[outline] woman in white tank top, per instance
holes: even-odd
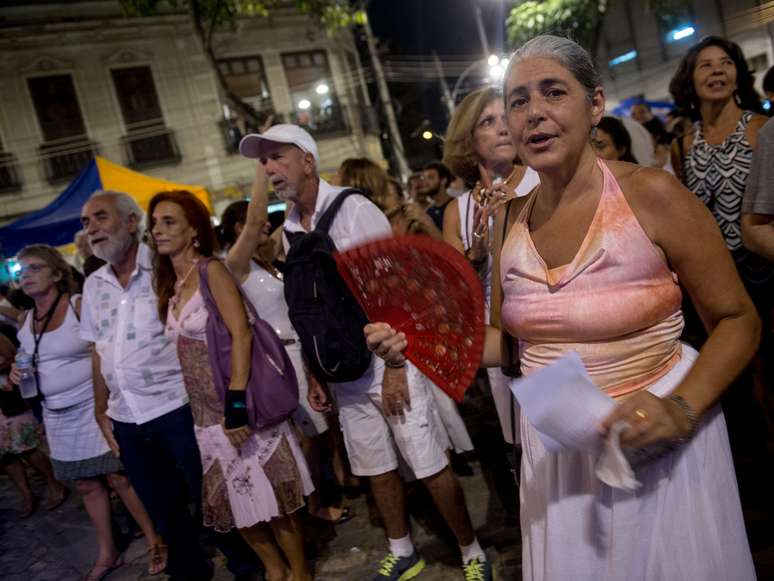
[[[22,267],[21,284],[25,293],[35,301],[35,307],[23,317],[18,336],[22,348],[33,357],[37,387],[42,396],[43,418],[55,476],[60,480],[74,480],[96,532],[98,553],[95,565],[86,577],[87,581],[100,579],[123,564],[123,557],[116,548],[112,532],[109,494],[103,479],[116,491],[146,536],[150,553],[149,574],[158,574],[166,567],[166,549],[162,544],[144,507],[126,477],[111,432],[109,442],[95,419],[91,361],[91,344],[79,338],[80,296],[70,294],[73,286],[69,267],[56,249],[46,245],[32,245],[24,248],[18,255]],[[15,366],[10,377],[16,384],[21,378]]]
[[[481,277],[487,302],[486,317],[489,313],[492,261],[489,249],[489,236],[497,210],[510,199],[528,194],[540,182],[537,174],[532,168],[513,164],[517,154],[507,126],[502,95],[492,88],[485,88],[473,92],[465,98],[455,110],[447,130],[443,162],[457,175],[464,179],[470,190],[449,204],[444,217],[444,239],[467,257]],[[504,438],[509,443],[518,443],[519,429],[518,423],[519,412],[508,388],[508,378],[496,367],[487,370]]]
[[[222,243],[229,248],[225,263],[242,287],[243,292],[252,303],[260,317],[273,327],[282,341],[294,366],[299,386],[299,406],[293,416],[294,422],[303,435],[302,446],[316,489],[308,500],[308,508],[311,515],[329,522],[340,523],[350,519],[351,515],[348,508],[321,505],[319,495],[320,455],[327,441],[329,429],[328,416],[312,409],[307,398],[308,382],[315,380],[306,370],[303,361],[300,342],[289,318],[281,274],[272,263],[275,256],[275,241],[269,235],[267,184],[263,167],[259,161],[256,165],[256,179],[253,185],[251,200],[248,205],[239,202],[231,205],[224,213],[221,228]]]

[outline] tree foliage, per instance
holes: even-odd
[[[602,23],[609,8],[609,0],[529,0],[512,9],[506,23],[508,39],[512,46],[518,47],[539,34],[553,33],[565,35],[573,39],[594,54],[597,46]]]
[[[509,42],[513,47],[517,47],[537,35],[550,33],[566,35],[580,44],[589,51],[592,56],[596,56],[605,16],[609,13],[615,0],[528,0],[512,9],[506,23]],[[662,29],[667,30],[679,24],[687,22],[691,7],[691,0],[646,0],[645,5],[648,10],[654,13]]]

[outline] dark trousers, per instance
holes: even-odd
[[[120,448],[121,458],[128,476],[169,550],[167,572],[175,578],[186,579],[209,579],[211,575],[210,565],[206,560],[199,545],[197,516],[192,516],[191,505],[198,516],[201,510],[202,468],[199,450],[195,438],[190,407],[187,405],[141,425],[113,421],[114,434]]]

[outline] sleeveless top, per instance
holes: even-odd
[[[91,343],[80,339],[80,323],[73,306],[80,295],[72,295],[63,322],[56,330],[45,332],[39,342],[37,368],[39,388],[44,397],[44,405],[47,409],[56,410],[72,406],[93,398],[92,370],[91,365]],[[32,326],[33,318],[31,311],[18,333],[18,339],[26,353],[33,353],[35,346]]]
[[[701,122],[697,122],[692,147],[686,153],[684,163],[684,177],[686,186],[699,197],[712,212],[716,219],[724,236],[728,249],[733,251],[742,247],[740,218],[742,201],[746,182],[752,163],[753,150],[745,135],[746,129],[752,116],[751,112],[745,111],[733,132],[720,145],[711,145],[704,139]]]
[[[684,182],[687,188],[696,194],[712,212],[718,224],[737,265],[740,274],[745,281],[754,284],[761,284],[774,278],[774,269],[767,261],[744,248],[741,235],[741,218],[743,197],[753,158],[753,150],[746,136],[745,132],[753,115],[751,111],[744,111],[735,129],[720,145],[708,144],[703,135],[701,122],[697,122],[692,147],[686,152],[683,162]]]
[[[250,272],[242,285],[244,293],[253,305],[259,317],[269,323],[281,339],[287,340],[296,339],[297,336],[288,316],[288,309],[285,299],[283,282],[251,260],[250,265]]]
[[[475,203],[472,197],[472,191],[470,190],[458,197],[458,205],[460,232],[463,248],[466,252],[472,245],[472,234],[475,226],[474,221]],[[527,166],[524,176],[515,189],[516,197],[521,197],[530,193],[540,182],[538,174],[535,170]],[[485,295],[487,306],[491,303],[491,286],[492,258],[490,254],[488,258],[484,282]],[[490,233],[494,223],[494,216],[490,218]],[[486,312],[486,317],[489,318],[489,310],[487,307]]]
[[[681,358],[681,345],[679,340],[683,327],[680,288],[663,255],[651,241],[633,213],[613,175],[602,161],[597,161],[604,175],[603,189],[592,223],[572,263],[550,270],[534,247],[527,222],[536,199],[534,195],[523,208],[509,233],[502,250],[501,275],[503,295],[502,319],[505,331],[519,339],[522,371],[526,374],[547,365],[572,349],[580,355],[590,376],[599,387],[614,398],[646,387],[667,373]]]

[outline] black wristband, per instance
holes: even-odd
[[[235,429],[248,425],[248,417],[246,399],[246,390],[227,390],[226,393],[224,414],[225,416],[225,427],[228,429]]]

